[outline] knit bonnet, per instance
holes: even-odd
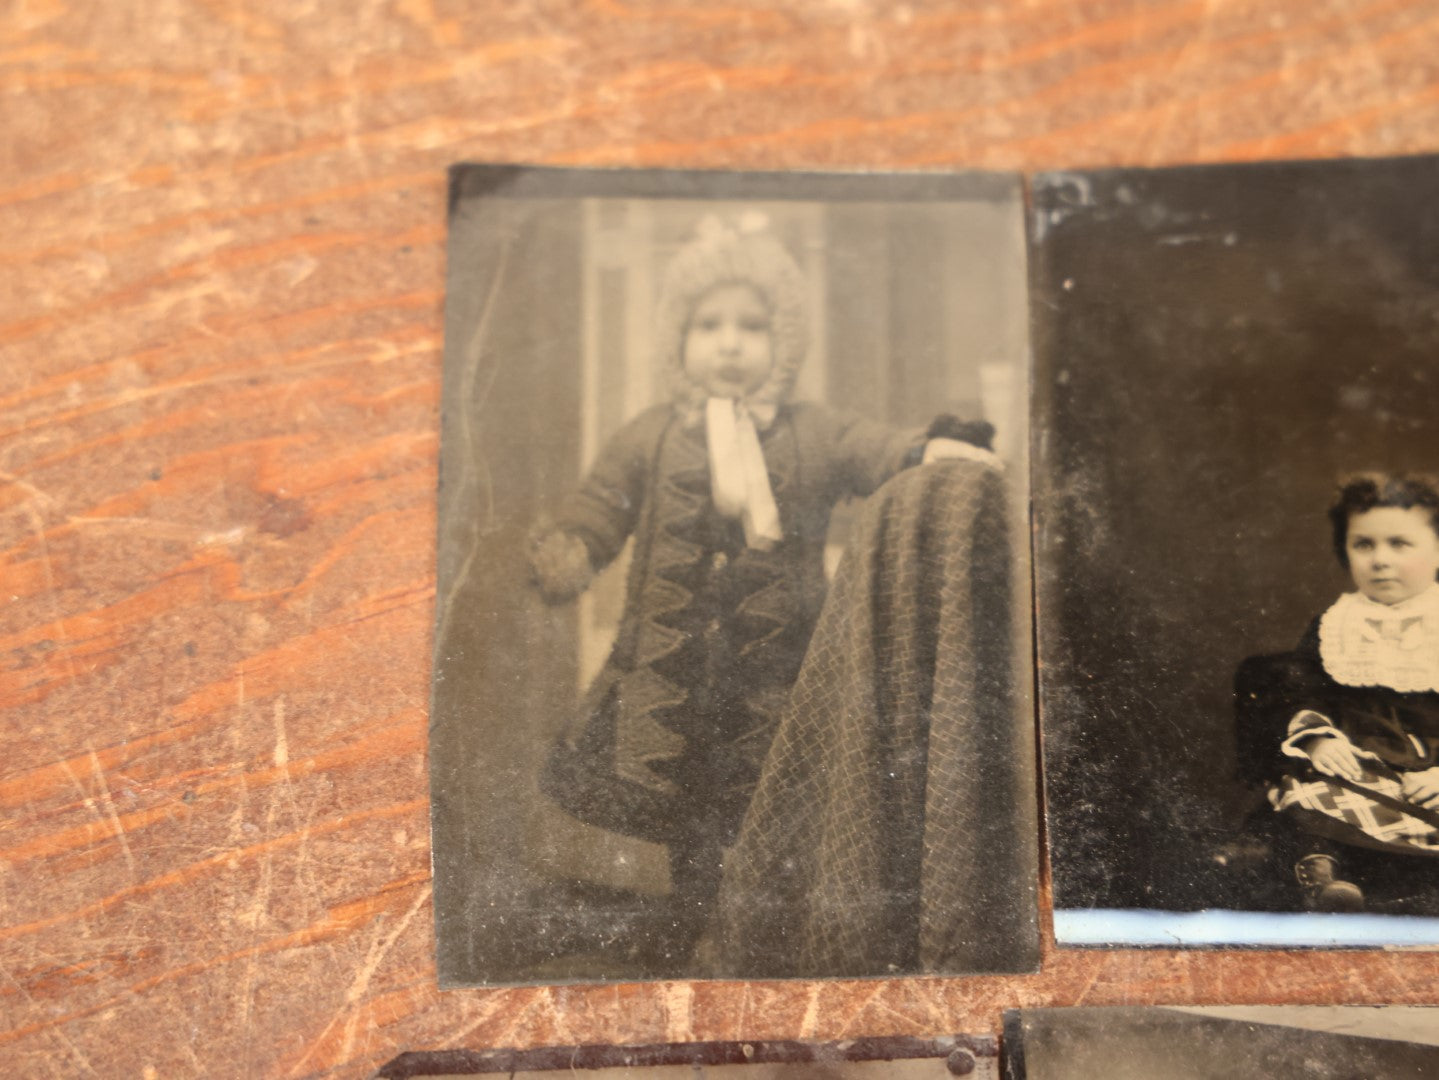
[[[754,288],[769,308],[773,368],[764,383],[745,398],[751,406],[774,407],[789,399],[807,348],[806,280],[791,255],[766,227],[762,215],[746,215],[731,224],[710,216],[701,221],[694,237],[673,257],[663,277],[656,316],[656,359],[662,381],[671,388],[673,401],[692,419],[702,413],[708,393],[685,374],[683,363],[684,343],[694,311],[705,294],[720,285],[743,284]]]

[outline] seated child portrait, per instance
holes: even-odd
[[[1272,731],[1273,775],[1269,802],[1295,829],[1295,879],[1305,908],[1327,912],[1372,910],[1369,880],[1433,872],[1424,862],[1439,854],[1439,564],[1439,481],[1432,477],[1365,474],[1344,482],[1329,513],[1335,554],[1354,585],[1312,621],[1295,651],[1272,676],[1281,689],[1283,729]]]

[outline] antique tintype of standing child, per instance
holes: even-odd
[[[1309,908],[1324,911],[1355,911],[1365,907],[1364,891],[1345,869],[1345,852],[1359,848],[1388,853],[1398,858],[1439,855],[1439,566],[1439,483],[1430,477],[1368,474],[1346,481],[1330,511],[1335,552],[1357,588],[1342,595],[1309,626],[1285,679],[1289,720],[1278,747],[1283,773],[1270,792],[1271,803],[1306,835],[1295,870]]]
[[[588,824],[667,845],[672,889],[667,939],[651,943],[657,961],[683,962],[704,927],[720,884],[724,851],[738,829],[825,595],[824,546],[833,507],[847,496],[868,494],[901,469],[938,456],[983,455],[989,428],[941,416],[928,430],[899,430],[821,405],[791,400],[806,346],[805,281],[792,256],[753,216],[731,224],[710,217],[673,259],[663,279],[655,326],[657,360],[670,400],[639,413],[610,439],[572,500],[532,535],[531,570],[544,598],[555,604],[576,597],[633,536],[634,547],[617,639],[576,716],[551,755],[541,786],[558,804]]]

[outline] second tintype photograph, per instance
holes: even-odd
[[[1423,157],[1044,174],[1034,181],[1036,376],[1036,552],[1041,705],[1057,938],[1071,944],[1370,946],[1439,946],[1439,316],[1439,159]]]
[[[431,769],[439,976],[443,986],[673,977],[817,977],[1033,970],[1037,963],[1037,796],[1034,770],[1028,538],[1028,328],[1022,192],[1018,177],[576,171],[474,165],[452,170]]]

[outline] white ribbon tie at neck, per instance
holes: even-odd
[[[728,398],[709,398],[706,407],[706,428],[713,503],[722,515],[741,520],[748,546],[760,550],[770,549],[783,538],[777,507],[770,487],[768,473],[754,420],[743,403]]]

